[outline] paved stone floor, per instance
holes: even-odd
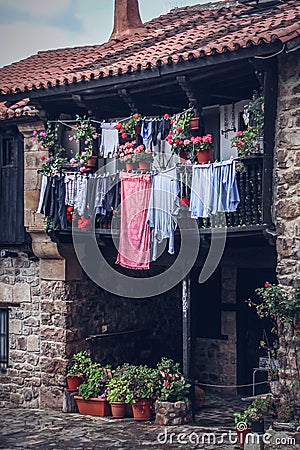
[[[245,409],[246,405],[237,398],[220,398],[207,396],[205,405],[197,414],[195,423],[187,426],[171,427],[163,427],[156,425],[153,421],[143,422],[134,422],[133,419],[115,420],[111,418],[102,418],[59,412],[51,410],[31,410],[19,408],[13,409],[4,408],[0,409],[0,448],[5,450],[16,449],[24,449],[45,450],[49,449],[66,450],[73,450],[82,449],[86,450],[99,449],[140,450],[183,449],[232,450],[240,447],[235,441],[236,436],[234,432],[233,412]],[[267,449],[300,450],[300,445],[286,445],[266,446]]]

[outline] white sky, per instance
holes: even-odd
[[[113,25],[113,18],[114,0],[0,0],[0,40],[1,44],[0,57],[0,67],[25,58],[41,50],[86,45],[98,44],[107,41],[112,31]],[[167,12],[174,7],[193,5],[210,1],[208,0],[139,0],[141,16],[144,22]]]

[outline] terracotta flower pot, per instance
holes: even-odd
[[[187,153],[182,151],[182,153],[181,151],[179,155],[180,157],[180,162],[184,163],[185,162],[187,161],[188,157]]]
[[[135,403],[132,403],[132,408],[134,420],[138,421],[142,421],[149,420],[152,418],[153,407],[153,403],[152,399],[139,399],[141,400],[136,400]]]
[[[67,377],[67,381],[68,389],[73,390],[78,390],[78,388],[84,381],[83,377],[82,377],[78,375],[68,375]]]
[[[251,433],[251,428],[247,428],[243,430],[240,430],[236,429],[236,431],[239,441],[241,450],[242,449],[244,449],[244,446],[246,439],[247,434]]]
[[[137,169],[136,168],[136,164],[132,162],[130,163],[125,163],[126,169],[128,171]]]
[[[95,167],[96,165],[96,164],[98,157],[96,156],[91,156],[87,161],[87,167]]]
[[[212,161],[212,157],[213,149],[211,149],[213,148],[201,151],[197,151],[197,157],[198,163],[202,164],[207,163],[211,161]]]
[[[199,118],[192,118],[190,121],[190,129],[193,130],[198,130],[199,128]]]
[[[109,404],[107,400],[105,399],[94,398],[90,398],[87,400],[83,400],[81,396],[74,396],[75,401],[76,401],[79,412],[81,414],[96,416],[103,417],[107,416],[111,416],[111,409]]]
[[[126,406],[125,402],[110,402],[111,409],[113,417],[118,419],[125,418],[126,414]]]
[[[147,161],[143,160],[140,160],[139,163],[139,169],[142,170],[148,170],[150,169],[150,165]]]

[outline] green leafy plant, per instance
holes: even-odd
[[[146,365],[131,365],[126,363],[119,367],[118,367],[116,372],[114,373],[114,377],[124,382],[128,383],[129,392],[127,394],[125,402],[128,403],[135,403],[135,401],[139,399],[143,399],[156,398],[157,394],[157,382],[158,378],[156,369],[151,368]]]
[[[114,378],[110,379],[107,385],[107,393],[106,397],[109,402],[128,402],[128,400],[130,393],[130,384],[129,380],[124,380],[120,378]]]
[[[108,381],[107,371],[98,364],[94,362],[89,368],[87,374],[88,377],[83,384],[80,385],[78,389],[78,393],[85,401],[89,398],[105,398],[106,396],[107,383]]]
[[[73,355],[72,360],[72,364],[68,370],[67,371],[67,375],[78,375],[84,377],[88,375],[90,368],[93,364],[89,352],[84,350],[77,353]]]
[[[234,418],[234,421],[236,425],[242,424],[246,424],[249,428],[250,426],[250,422],[251,422],[249,418],[248,411],[249,410],[246,410],[240,413],[235,413],[233,414]]]
[[[264,99],[262,95],[258,93],[260,92],[254,91],[252,98],[249,102],[244,108],[244,115],[245,119],[244,120],[246,125],[250,125],[251,127],[255,128],[258,136],[263,136],[264,118]]]
[[[136,131],[137,125],[141,124],[142,120],[142,116],[138,113],[134,113],[136,114],[132,114],[128,120],[121,123],[121,122],[117,123],[116,128],[121,134],[122,132],[122,138],[125,139],[129,136],[133,137],[134,136],[136,135]]]
[[[49,156],[43,155],[39,158],[42,161],[41,170],[42,173],[47,176],[59,174],[61,172],[62,166],[68,161],[65,157],[65,150],[60,144],[58,138],[58,133],[59,125],[57,124],[55,125],[50,122],[47,122],[45,131],[38,132],[37,129],[33,131],[32,141],[38,143],[38,149],[41,151],[47,151]]]
[[[236,147],[240,157],[246,157],[253,153],[256,153],[260,151],[259,143],[258,140],[258,136],[256,128],[249,126],[248,125],[248,129],[244,131],[238,131],[235,136],[231,139],[231,143],[232,147]]]
[[[133,162],[144,161],[148,162],[146,163],[151,163],[153,160],[154,156],[154,152],[149,148],[146,149],[144,145],[142,144],[140,145],[134,149]]]
[[[161,361],[157,365],[158,377],[159,389],[158,400],[163,401],[175,402],[178,401],[188,401],[189,393],[191,386],[185,378],[180,371],[179,363],[177,363],[172,360],[165,357],[162,357]]]
[[[171,149],[172,153],[180,155],[180,153],[185,153],[188,157],[192,156],[193,147],[190,138],[190,121],[194,116],[194,112],[190,109],[178,114],[173,117],[171,122],[172,128],[167,136],[166,141],[171,145]]]
[[[264,417],[264,416],[268,411],[271,405],[272,401],[271,397],[269,396],[264,398],[259,397],[255,399],[251,405],[247,408],[246,412],[247,416],[250,421],[261,421]]]
[[[249,306],[255,306],[258,316],[261,318],[269,317],[275,321],[279,321],[286,325],[291,325],[294,321],[295,317],[300,315],[300,287],[295,287],[288,291],[275,284],[271,284],[267,281],[263,287],[254,290],[261,299],[261,303],[256,303],[250,300],[249,301]]]
[[[75,140],[78,144],[81,140],[84,144],[84,151],[91,156],[93,148],[94,141],[98,139],[98,134],[95,126],[93,126],[89,118],[83,117],[76,115],[76,126],[74,127],[75,131],[74,135],[69,137],[69,141],[71,142]]]

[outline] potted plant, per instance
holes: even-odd
[[[118,373],[119,372],[115,371],[112,378],[109,381],[107,385],[107,392],[106,396],[107,400],[110,404],[112,412],[113,418],[124,418],[126,415],[126,403],[128,403],[128,395],[130,395],[129,384],[129,380],[118,378]]]
[[[238,156],[242,158],[248,157],[252,154],[260,153],[260,149],[258,139],[257,129],[249,125],[245,131],[237,131],[236,135],[231,139],[231,146],[237,148]]]
[[[129,392],[126,398],[126,402],[132,404],[132,408],[134,419],[138,421],[151,419],[153,411],[153,401],[156,396],[157,384],[157,370],[149,367],[146,365],[134,365],[124,364],[120,369],[119,379],[129,381]]]
[[[127,121],[117,123],[115,128],[122,134],[122,138],[126,140],[129,136],[133,137],[140,134],[141,130],[141,127],[142,117],[139,113],[135,113],[131,115]]]
[[[195,151],[197,156],[198,163],[206,163],[213,160],[212,159],[213,146],[212,141],[212,136],[211,134],[207,134],[203,136],[201,136],[191,137],[190,140],[193,147],[193,151]]]
[[[134,158],[134,152],[136,143],[135,139],[134,141],[128,142],[124,144],[119,146],[118,151],[113,154],[113,157],[118,159],[123,163],[125,163],[126,169],[127,171],[136,169],[136,166]]]
[[[264,416],[267,412],[271,403],[271,397],[269,397],[263,398],[259,397],[254,400],[254,402],[247,409],[247,416],[250,421],[251,425],[251,431],[257,433],[264,433]]]
[[[251,433],[250,420],[248,414],[248,410],[246,410],[241,413],[234,413],[234,416],[235,428],[238,438],[240,444],[240,448],[243,450],[246,439],[247,434]]]
[[[93,151],[95,144],[99,136],[97,132],[96,127],[92,125],[91,121],[85,117],[81,117],[78,115],[76,115],[76,125],[74,128],[74,134],[68,138],[70,142],[74,141],[79,144],[81,143],[81,147],[79,152],[69,161],[73,165],[78,165],[81,172],[85,172],[88,168],[95,167],[97,160],[97,156],[93,155]]]
[[[158,392],[157,399],[155,403],[156,422],[161,425],[178,425],[186,423],[191,420],[191,414],[189,396],[191,385],[185,378],[180,371],[179,363],[174,362],[174,360],[163,357],[157,365],[158,379]]]
[[[139,166],[139,169],[144,170],[149,170],[150,166],[150,165],[153,161],[154,154],[150,148],[145,149],[145,145],[141,144],[134,149],[134,154],[133,158],[134,162],[137,162]]]
[[[174,116],[173,117],[171,123],[172,127],[166,139],[166,140],[171,146],[171,150],[173,154],[177,154],[182,159],[180,160],[185,161],[192,156],[191,151],[192,150],[190,140],[190,121],[193,116],[192,110],[187,110]]]
[[[77,390],[79,386],[83,383],[89,371],[90,367],[92,363],[89,352],[85,351],[81,351],[73,355],[72,360],[72,364],[67,371],[67,385],[70,390]]]
[[[106,398],[107,390],[107,384],[108,380],[107,371],[97,363],[93,363],[88,370],[88,378],[78,387],[78,396],[74,396],[79,412],[79,413],[102,417],[111,415],[111,411],[110,406]]]

